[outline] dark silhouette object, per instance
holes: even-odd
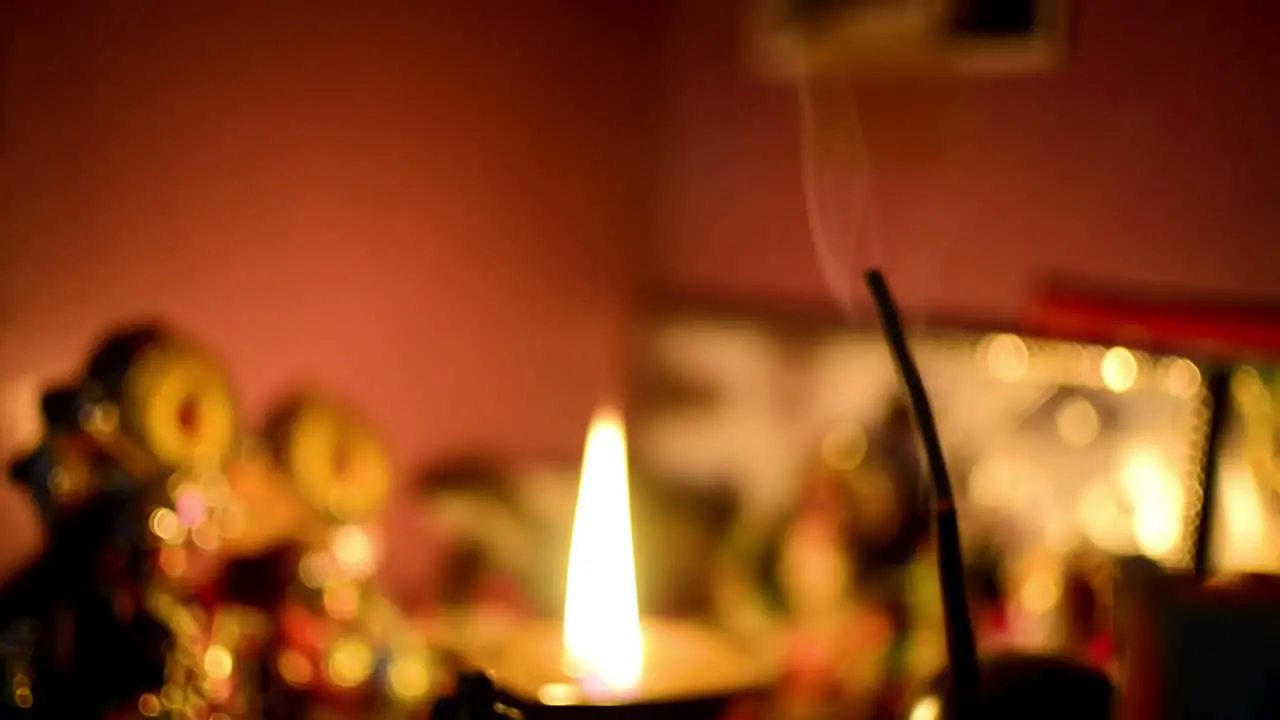
[[[1006,601],[1006,584],[1004,560],[1000,552],[993,545],[982,545],[972,554],[972,558],[966,563],[966,578],[970,591],[970,596],[976,609],[1002,608]]]
[[[504,713],[499,706],[497,692],[491,679],[486,674],[478,672],[465,672],[458,675],[454,694],[442,697],[437,701],[430,715],[430,720],[510,720],[523,716],[510,712]]]
[[[52,490],[59,475],[66,476],[65,457],[49,441],[10,466],[11,480],[29,490],[41,508],[48,530],[49,543],[40,557],[0,591],[0,660],[11,673],[22,667],[29,675],[35,704],[21,716],[34,718],[99,717],[131,702],[139,694],[163,685],[166,645],[172,640],[167,629],[142,608],[142,592],[155,555],[145,538],[146,521],[131,480],[112,480],[128,474],[105,458],[89,455],[83,458],[104,489],[74,507],[62,507]],[[47,414],[60,410],[67,391],[52,391],[42,405]],[[0,703],[0,713],[12,710],[13,693],[6,692]],[[54,415],[46,418],[51,428],[69,428]]]
[[[1105,675],[1092,667],[1063,658],[1029,654],[1009,653],[982,659],[976,717],[985,720],[1032,718],[1039,720],[1083,720],[1112,717],[1114,689]],[[936,698],[941,708],[938,720],[954,720],[961,717],[956,711],[955,688],[949,671],[944,671],[929,684],[926,697]]]
[[[848,510],[842,537],[842,553],[854,572],[860,594],[873,599],[896,612],[899,608],[905,613],[906,593],[905,568],[928,538],[931,524],[925,476],[912,427],[910,409],[903,398],[896,397],[891,400],[883,417],[870,434],[866,459],[853,471],[822,467],[820,481],[834,487],[841,506]],[[784,611],[790,611],[779,570],[784,546],[789,530],[805,510],[797,507],[776,527],[756,559],[755,571],[767,600]],[[893,525],[886,531],[869,529],[883,526],[879,518],[868,517],[858,496],[859,484],[888,482],[893,504]],[[862,467],[873,466],[874,477],[863,473]]]
[[[506,531],[532,542],[536,540],[530,521],[517,501],[516,480],[513,471],[501,457],[481,452],[473,452],[448,456],[430,465],[419,474],[416,485],[419,496],[428,505],[459,499],[477,501],[497,509],[512,525]],[[459,529],[462,533],[460,544],[449,553],[441,582],[441,595],[437,600],[449,605],[464,605],[473,599],[485,577],[497,573],[511,573],[513,569],[502,566],[486,543],[487,535],[494,529],[481,524],[471,523]]]
[[[1040,0],[959,0],[953,13],[952,24],[955,30],[969,35],[990,37],[1023,36],[1031,32],[1035,27],[1038,13],[1037,6]]]

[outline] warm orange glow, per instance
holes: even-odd
[[[375,554],[373,544],[368,532],[357,525],[346,525],[335,531],[332,541],[332,552],[340,568],[349,576],[355,578],[365,578],[371,574],[375,565]]]
[[[282,678],[290,685],[296,687],[303,687],[310,683],[314,674],[312,665],[306,656],[297,650],[287,649],[280,653],[277,659],[277,668]]]
[[[592,422],[586,443],[572,535],[567,578],[563,639],[565,670],[588,690],[598,684],[610,692],[624,693],[637,687],[641,678],[644,652],[638,608],[630,511],[626,442],[623,421],[615,412],[599,412]]]
[[[224,680],[230,678],[234,668],[234,658],[231,652],[227,647],[219,645],[212,645],[206,650],[203,664],[208,677],[215,680]]]

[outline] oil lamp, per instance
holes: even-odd
[[[481,677],[460,678],[458,695],[437,705],[435,716],[443,720],[458,717],[591,718],[661,717],[666,718],[715,718],[732,700],[765,688],[774,673],[768,662],[759,661],[733,637],[701,625],[641,617],[638,607],[631,524],[625,429],[620,415],[602,410],[592,421],[585,449],[570,547],[563,621],[534,623],[511,633],[495,646],[463,649],[464,656],[493,680],[491,690]]]

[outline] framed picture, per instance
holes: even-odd
[[[1018,74],[1046,72],[1062,66],[1067,54],[1071,13],[1069,0],[1022,0],[993,2],[985,0],[752,0],[747,14],[750,60],[767,77],[793,79],[801,76],[899,74]]]

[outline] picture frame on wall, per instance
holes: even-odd
[[[1073,7],[1067,0],[820,0],[752,0],[746,5],[748,60],[763,77],[791,81],[819,76],[976,75],[1018,75],[1043,73],[1059,69],[1067,60]]]

